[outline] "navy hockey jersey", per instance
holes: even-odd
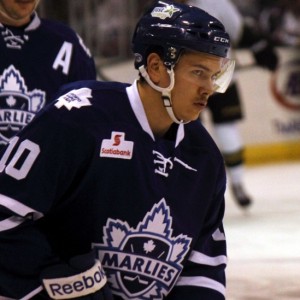
[[[59,260],[64,261],[76,255],[95,250],[103,265],[115,299],[163,299],[214,300],[225,299],[226,242],[222,222],[224,211],[225,171],[222,156],[208,133],[198,121],[172,126],[163,138],[155,137],[150,128],[138,92],[136,82],[131,86],[120,83],[86,81],[70,84],[64,88],[61,96],[40,112],[34,120],[12,139],[0,161],[0,257],[6,257],[0,260],[0,295],[12,298],[28,297],[42,290],[38,277],[44,266]]]
[[[24,28],[19,28],[7,26],[0,23],[0,134],[0,149],[22,128],[31,121],[36,114],[46,103],[51,101],[60,86],[67,83],[79,80],[92,79],[96,79],[96,71],[94,62],[88,50],[74,31],[61,23],[49,20],[40,19],[35,12],[31,23]]]

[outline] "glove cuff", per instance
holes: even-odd
[[[69,299],[76,298],[84,296],[95,293],[99,290],[106,284],[107,280],[105,273],[99,260],[97,260],[93,267],[89,269],[84,272],[71,276],[67,277],[54,278],[48,279],[43,279],[43,283],[44,287],[48,294],[50,298],[55,299]]]

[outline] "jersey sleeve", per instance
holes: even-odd
[[[17,136],[13,138],[0,159],[0,258],[0,298],[4,297],[19,299],[31,293],[36,293],[42,289],[39,280],[39,273],[45,266],[59,262],[60,258],[55,256],[47,239],[39,228],[38,223],[45,215],[58,209],[58,203],[64,204],[64,196],[69,190],[71,183],[78,178],[85,167],[87,158],[83,153],[91,153],[89,148],[93,146],[89,140],[88,135],[78,130],[71,130],[66,123],[61,122],[61,118],[53,117],[50,107],[50,111],[44,111],[38,116],[22,131]]]
[[[169,300],[174,300],[187,299],[194,300],[199,299],[224,300],[226,287],[225,286],[226,281],[225,270],[227,263],[226,239],[223,227],[223,219],[225,206],[224,202],[225,182],[225,171],[221,171],[223,179],[219,181],[220,185],[217,190],[214,200],[207,214],[210,217],[206,221],[202,232],[199,239],[190,254],[187,262],[174,288],[168,297]]]
[[[95,80],[97,76],[96,67],[95,61],[90,51],[84,43],[84,42],[80,36],[76,34],[76,38],[74,44],[74,49],[71,66],[69,82],[72,82],[80,80]]]

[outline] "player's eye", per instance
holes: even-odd
[[[212,77],[212,81],[214,81],[215,82],[218,78],[220,76],[220,72],[218,72],[218,73],[213,75]]]
[[[196,69],[192,71],[193,75],[197,77],[197,79],[204,80],[209,80],[213,82],[215,82],[218,77],[218,73],[214,74],[213,74],[210,72],[204,69],[199,68],[201,69]]]
[[[193,70],[193,74],[199,77],[204,77],[205,75],[205,70],[201,69],[196,69],[198,70]]]

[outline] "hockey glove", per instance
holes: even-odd
[[[277,67],[278,63],[278,56],[273,46],[272,46],[265,40],[261,40],[253,45],[251,48],[253,52],[254,57],[258,65],[271,71],[275,71]]]
[[[48,267],[41,274],[41,279],[44,287],[51,299],[74,299],[78,298],[83,300],[112,300],[113,298],[107,283],[107,279],[103,269],[99,260],[96,260],[93,252],[75,257],[70,260],[68,264],[61,264]]]

